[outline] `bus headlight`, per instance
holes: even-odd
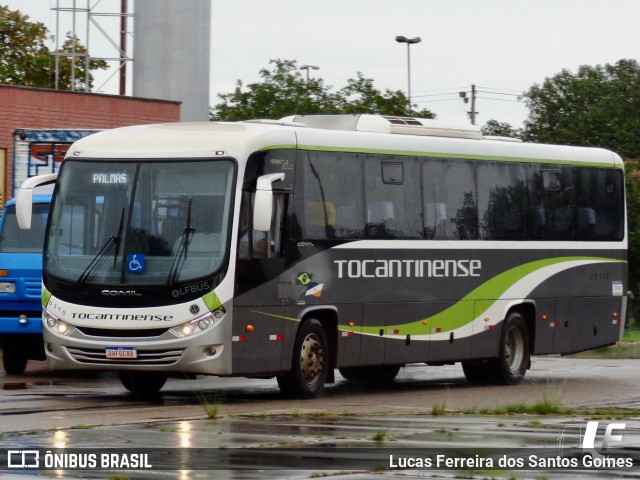
[[[63,321],[51,314],[45,310],[43,316],[43,321],[48,328],[61,335],[67,335],[73,331],[73,327],[69,324]]]
[[[16,292],[16,288],[15,283],[11,282],[0,282],[0,293],[14,293]]]
[[[170,329],[171,332],[178,337],[188,337],[201,332],[211,327],[214,323],[214,319],[217,319],[216,312],[210,312],[202,316],[183,324]]]

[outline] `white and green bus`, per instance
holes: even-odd
[[[533,355],[571,353],[616,343],[623,333],[626,304],[627,251],[623,163],[617,154],[602,149],[532,144],[482,136],[477,129],[430,120],[371,115],[299,116],[273,121],[133,126],[97,133],[74,143],[57,175],[29,178],[18,193],[19,216],[28,225],[31,188],[56,180],[46,237],[43,276],[43,322],[46,353],[51,370],[104,369],[118,371],[127,390],[143,393],[159,391],[170,374],[275,377],[283,393],[305,398],[317,395],[334,377],[335,368],[349,381],[392,381],[402,366],[412,363],[439,365],[461,362],[465,376],[471,383],[521,383]]]

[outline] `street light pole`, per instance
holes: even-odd
[[[409,106],[409,110],[411,110],[411,73],[410,50],[410,44],[416,44],[421,42],[421,38],[419,37],[408,38],[403,36],[396,36],[395,40],[399,43],[407,43],[407,70],[408,84],[407,93]]]
[[[309,71],[310,69],[317,70],[319,69],[319,67],[314,65],[304,65],[300,67],[300,70],[306,70],[306,84],[310,83],[309,82]]]

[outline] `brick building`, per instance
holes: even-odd
[[[0,85],[0,176],[3,180],[0,184],[0,205],[13,196],[16,158],[16,142],[30,142],[25,132],[37,129],[49,130],[60,129],[78,131],[85,130],[99,130],[129,125],[173,121],[180,121],[180,102],[75,92],[68,92],[4,85]],[[51,147],[55,153],[49,160],[54,164],[68,147],[63,142]],[[27,149],[27,154],[33,156],[31,151]],[[39,144],[41,152],[43,143]]]

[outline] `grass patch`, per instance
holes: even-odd
[[[214,419],[214,420],[219,418],[219,406],[223,403],[221,399],[217,397],[215,397],[211,400],[206,397],[206,396],[202,394],[198,394],[197,397],[200,402],[203,406],[207,415],[210,419]]]
[[[435,416],[444,415],[446,414],[446,405],[444,401],[438,404],[437,404],[432,407],[431,414]]]
[[[640,416],[640,409],[636,408],[629,409],[625,409],[613,407],[599,407],[588,411],[584,412],[588,419],[597,420],[608,420],[621,419],[632,416]]]
[[[482,409],[478,411],[478,413],[488,415],[504,415],[527,414],[543,415],[562,414],[566,414],[570,412],[570,410],[564,407],[558,402],[544,395],[541,400],[533,404],[527,404],[522,402],[514,404],[510,404],[492,409]]]
[[[623,337],[622,341],[625,342],[640,342],[640,328],[633,326],[635,327],[632,327],[626,328]]]
[[[377,442],[391,441],[395,441],[395,437],[386,430],[383,430],[376,433],[370,437],[371,440]]]

